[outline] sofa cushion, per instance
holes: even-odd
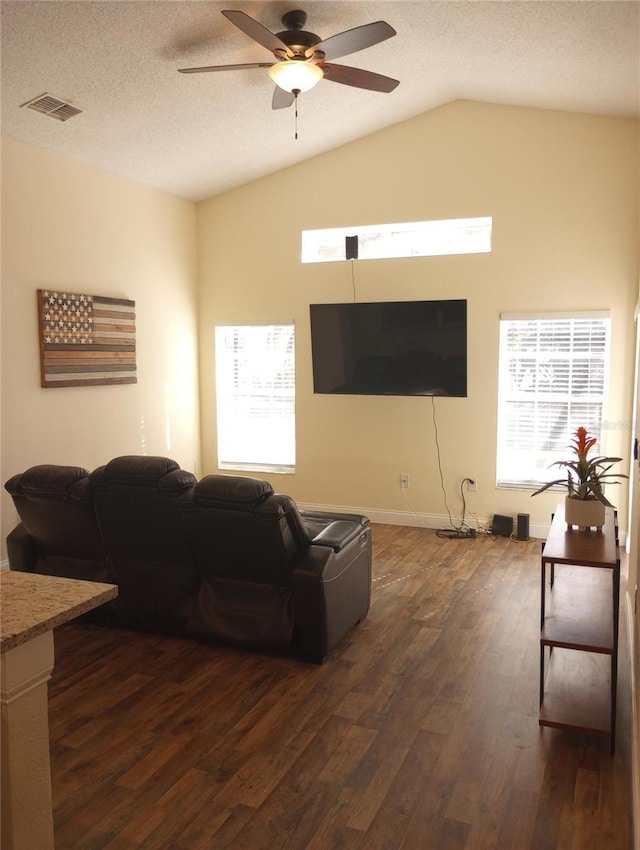
[[[41,464],[12,477],[5,486],[13,499],[22,523],[7,537],[7,547],[11,569],[63,577],[108,583],[116,582],[96,521],[88,471],[84,468]],[[120,604],[118,598],[85,615],[86,619],[109,623],[116,616]]]
[[[97,518],[120,591],[120,599],[126,624],[132,627],[169,633],[184,633],[201,579],[194,563],[177,502],[189,501],[197,480],[192,473],[180,469],[176,461],[164,457],[122,456],[95,470],[90,477]]]
[[[4,486],[12,496],[15,506],[27,532],[36,542],[40,557],[82,558],[104,562],[106,554],[95,518],[88,471],[84,468],[52,465],[42,465],[29,468],[24,473],[13,476]]]
[[[31,496],[43,496],[62,499],[70,498],[81,499],[86,497],[87,492],[89,471],[80,467],[53,465],[35,465],[28,469],[24,473],[15,475],[5,483],[5,488],[12,496],[19,494]]]
[[[169,472],[181,469],[174,459],[154,456],[122,456],[114,459],[101,468],[101,477],[104,483],[139,486],[155,486],[159,480]],[[190,476],[191,472],[185,474]]]
[[[237,510],[253,510],[274,493],[271,483],[263,480],[247,477],[216,474],[205,476],[196,486],[194,492],[194,499],[196,503],[208,507],[222,508],[227,507]]]

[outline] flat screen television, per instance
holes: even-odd
[[[311,336],[314,392],[320,394],[334,394],[467,397],[467,300],[438,300],[434,301],[369,302],[310,305]]]

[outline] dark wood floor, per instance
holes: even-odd
[[[630,850],[629,688],[625,636],[621,641],[618,752],[611,758],[607,740],[538,727],[539,599],[539,541],[520,543],[506,539],[442,540],[429,530],[378,525],[374,527],[374,591],[371,612],[322,667],[174,639],[74,625],[56,630],[56,665],[49,690],[56,850],[215,850],[333,850]]]

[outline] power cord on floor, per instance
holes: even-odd
[[[518,538],[517,536],[517,532],[513,532],[509,535],[509,539],[514,542],[520,543],[524,543],[529,542],[534,538],[529,537],[525,538]]]
[[[471,515],[475,521],[476,525],[476,531],[477,535],[489,536],[494,537],[492,529],[487,527],[485,524],[481,523],[476,513],[471,513]]]
[[[438,435],[438,431],[435,402],[435,396],[431,396],[432,406],[432,418],[434,429],[435,442],[438,468],[444,504],[449,520],[451,528],[447,529],[436,529],[436,536],[447,539],[474,539],[477,535],[477,530],[467,525],[465,518],[466,510],[466,503],[463,486],[472,479],[466,478],[462,480],[460,487],[460,493],[463,509],[460,523],[456,525],[453,520],[448,504],[441,461],[441,454]]]

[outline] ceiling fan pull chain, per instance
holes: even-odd
[[[295,88],[292,92],[294,96],[295,117],[294,122],[294,139],[297,140],[298,138],[298,95],[301,91]]]

